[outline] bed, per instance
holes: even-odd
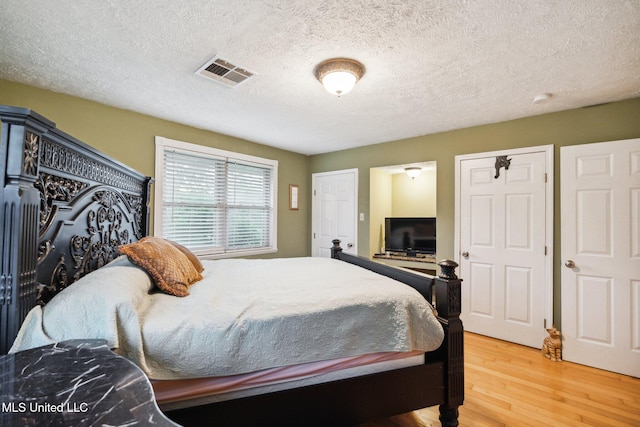
[[[54,123],[28,109],[2,106],[0,110],[2,125],[2,149],[0,156],[2,167],[2,262],[0,274],[0,350],[3,354],[10,350],[27,316],[55,299],[57,294],[74,283],[95,273],[106,274],[114,264],[127,263],[117,248],[142,240],[149,232],[149,188],[152,180],[57,129]],[[463,352],[463,328],[459,318],[461,281],[455,275],[456,264],[451,261],[440,261],[441,272],[437,277],[414,273],[344,253],[336,239],[332,252],[332,259],[321,261],[354,266],[378,277],[389,278],[406,284],[428,304],[432,303],[437,311],[433,313],[442,332],[441,345],[402,360],[378,360],[364,365],[341,359],[321,375],[304,374],[302,378],[277,380],[273,383],[244,386],[236,393],[220,393],[212,398],[208,393],[197,393],[190,399],[163,398],[166,392],[162,377],[154,385],[159,403],[169,417],[183,425],[199,425],[204,420],[215,420],[215,425],[351,425],[438,404],[442,426],[457,426],[458,410],[464,397]],[[379,324],[372,324],[370,330],[381,329]],[[378,363],[385,365],[383,369],[371,368]]]

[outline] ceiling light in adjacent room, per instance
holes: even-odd
[[[538,95],[533,98],[533,103],[536,104],[540,104],[545,102],[552,98],[552,94],[550,93],[545,93]]]
[[[355,60],[343,58],[334,58],[323,62],[316,67],[315,72],[315,76],[323,85],[328,92],[338,96],[344,95],[352,90],[357,82],[363,75],[365,71],[364,66]]]
[[[414,179],[420,175],[422,169],[419,167],[408,167],[404,169],[406,170],[405,171],[410,178],[413,179]]]

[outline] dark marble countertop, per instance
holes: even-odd
[[[381,259],[394,260],[406,261],[428,263],[436,263],[435,255],[427,254],[417,254],[414,256],[408,256],[404,254],[395,252],[389,253],[377,253],[373,255],[373,258]]]
[[[140,369],[128,360],[113,353],[103,340],[74,340],[28,350],[18,353],[0,356],[0,426],[178,426],[163,415],[157,406],[149,380]]]

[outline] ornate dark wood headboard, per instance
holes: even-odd
[[[28,109],[0,106],[0,118],[2,129],[0,164],[2,168],[0,202],[1,257],[0,272],[0,354],[5,354],[9,349],[26,314],[37,304],[44,304],[58,292],[82,276],[102,266],[117,256],[116,246],[136,241],[148,234],[149,220],[149,200],[151,179],[57,129],[54,123]]]

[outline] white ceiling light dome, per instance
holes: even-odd
[[[407,167],[404,169],[406,173],[411,179],[415,179],[417,177],[421,174],[422,168],[420,167]]]
[[[315,68],[315,76],[323,85],[328,92],[338,96],[344,95],[352,90],[356,84],[364,74],[365,70],[362,64],[352,59],[342,58],[335,58],[324,61]]]

